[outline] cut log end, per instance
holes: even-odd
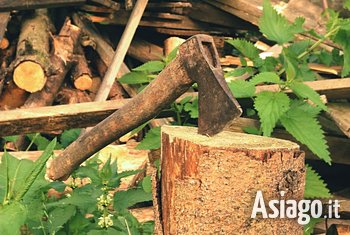
[[[93,81],[90,75],[86,74],[84,74],[80,76],[74,80],[74,85],[77,89],[82,90],[87,90],[91,88]]]
[[[32,61],[24,61],[17,66],[14,71],[13,78],[14,81],[17,86],[26,91],[33,93],[39,91],[43,88],[45,84],[47,79],[45,75],[45,73],[43,69],[39,64]]]
[[[243,150],[249,149],[262,150],[274,150],[278,151],[285,150],[299,150],[299,146],[292,142],[284,140],[273,138],[268,138],[260,136],[252,135],[241,133],[234,133],[227,131],[223,131],[216,135],[211,137],[203,135],[197,134],[197,128],[184,127],[176,126],[162,126],[162,132],[166,133],[170,136],[184,140],[189,141],[196,144],[209,147],[216,147],[233,148]]]
[[[0,49],[7,49],[8,48],[10,44],[7,38],[3,38],[0,42]]]

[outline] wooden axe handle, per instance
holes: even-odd
[[[181,95],[189,89],[194,82],[194,76],[200,78],[201,74],[194,74],[193,70],[189,73],[187,63],[197,64],[194,68],[202,67],[201,72],[205,66],[209,70],[211,70],[206,59],[203,55],[202,51],[197,48],[195,41],[201,41],[195,36],[186,41],[181,47],[177,56],[144,90],[120,109],[90,130],[90,131],[81,136],[64,150],[59,156],[52,161],[47,171],[48,178],[55,180],[67,178],[77,167],[95,153],[104,147],[122,136],[137,127],[156,116],[161,110],[167,107]]]

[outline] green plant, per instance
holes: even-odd
[[[72,181],[66,183],[60,182],[49,182],[44,179],[45,165],[55,147],[56,140],[53,140],[47,147],[43,154],[35,163],[28,160],[18,160],[5,151],[0,166],[0,197],[1,201],[0,210],[0,234],[19,234],[25,230],[33,234],[153,234],[153,222],[139,223],[127,209],[137,203],[147,202],[152,200],[150,177],[146,177],[137,187],[124,191],[118,191],[114,193],[115,188],[119,187],[122,178],[138,173],[138,171],[117,172],[117,164],[109,159],[104,165],[97,156],[87,162],[85,166],[79,168],[74,172]],[[47,192],[52,189],[56,190],[59,197],[52,196],[48,197]],[[8,222],[10,217],[12,223]]]

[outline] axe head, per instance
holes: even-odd
[[[241,115],[242,111],[239,104],[233,96],[224,78],[223,71],[221,67],[219,57],[212,37],[202,34],[193,36],[179,47],[179,53],[181,56],[188,57],[184,60],[184,65],[190,78],[194,80],[198,85],[199,106],[198,133],[200,134],[212,136],[220,132],[235,119]]]

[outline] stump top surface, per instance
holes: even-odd
[[[243,149],[254,149],[258,150],[269,149],[279,150],[286,149],[297,150],[299,149],[299,145],[293,142],[285,140],[274,138],[254,135],[235,132],[223,131],[216,135],[211,137],[202,135],[197,133],[198,129],[194,127],[176,126],[162,126],[162,133],[168,134],[170,138],[177,138],[193,142],[193,143],[205,146],[212,147],[236,148]]]

